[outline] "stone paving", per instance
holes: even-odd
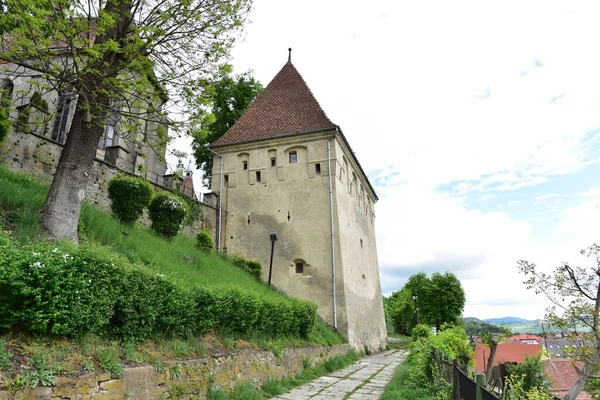
[[[405,358],[405,352],[401,350],[390,350],[374,355],[368,356],[341,370],[334,372],[298,387],[287,393],[273,398],[281,400],[341,400],[346,398],[350,400],[378,400],[391,379],[395,369]]]

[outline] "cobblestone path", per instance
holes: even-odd
[[[404,361],[406,352],[401,350],[391,350],[365,357],[343,369],[334,372],[298,387],[287,393],[273,398],[281,400],[339,400],[346,399],[353,400],[375,400],[379,399],[385,387],[390,381],[397,366]]]

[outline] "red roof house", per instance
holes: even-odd
[[[576,380],[579,375],[570,360],[566,359],[552,359],[544,362],[544,371],[548,377],[551,387],[551,394],[562,399],[568,392]],[[578,400],[591,400],[592,398],[590,394],[584,391],[583,391],[575,398]],[[578,368],[583,368],[583,363],[581,362],[577,362]]]
[[[493,365],[494,366],[508,362],[521,363],[525,361],[526,356],[534,357],[540,354],[542,349],[541,345],[537,344],[507,343],[498,343]],[[478,373],[485,373],[485,369],[490,355],[490,349],[488,345],[477,343],[475,350],[475,371]]]
[[[507,339],[506,342],[515,342],[529,344],[538,344],[542,342],[544,338],[534,335],[525,334],[521,334],[519,335],[514,335]]]

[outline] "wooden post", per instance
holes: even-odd
[[[483,400],[483,389],[482,391],[483,385],[484,387],[486,383],[486,379],[485,375],[481,374],[477,374],[476,377],[476,400]]]
[[[453,364],[452,362],[453,370],[453,400],[460,400],[460,388],[459,373],[458,369],[457,360],[453,358]]]

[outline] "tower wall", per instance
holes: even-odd
[[[221,245],[229,253],[260,261],[263,266],[263,279],[268,280],[271,246],[269,232],[278,232],[279,240],[275,243],[272,278],[273,284],[292,296],[316,302],[320,317],[333,326],[333,312],[329,183],[329,169],[327,161],[327,142],[334,131],[330,131],[220,147],[215,150],[224,157],[223,208],[223,225],[225,239]],[[384,346],[385,330],[378,271],[374,229],[370,218],[360,213],[354,204],[355,198],[349,195],[341,170],[345,168],[342,159],[336,161],[336,154],[342,155],[346,151],[337,140],[332,140],[332,173],[333,177],[336,262],[336,295],[338,329],[356,349],[363,349],[364,345],[373,350]],[[212,189],[220,188],[219,160],[215,160],[212,179]]]

